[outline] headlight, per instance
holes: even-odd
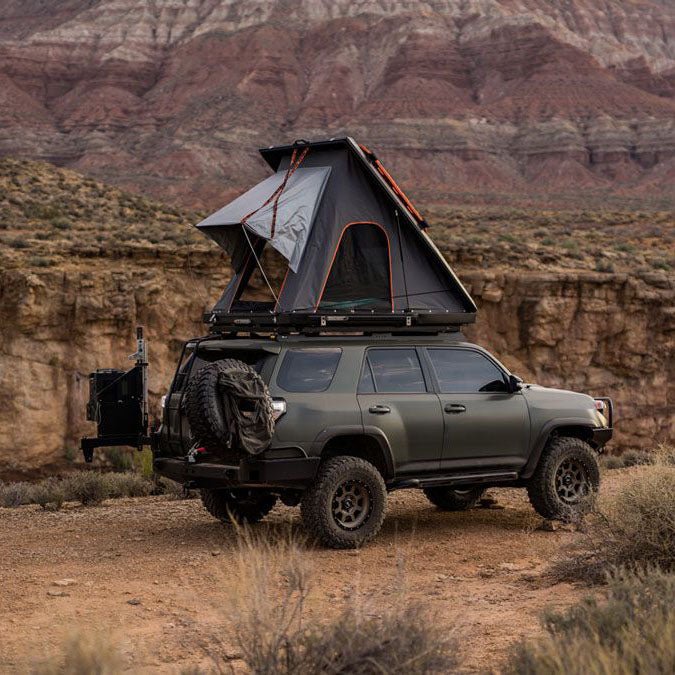
[[[279,398],[275,398],[272,400],[273,416],[274,420],[276,421],[282,416],[286,413],[287,408],[285,399]]]

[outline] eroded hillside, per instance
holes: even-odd
[[[415,179],[414,195],[443,202],[452,193],[624,193],[675,198],[675,5],[667,0],[424,0],[292,0],[158,0],[149,4],[130,0],[74,0],[46,5],[42,0],[5,0],[0,18],[0,153],[48,159],[125,187],[186,204],[209,206],[227,184],[234,191],[262,176],[266,168],[251,149],[298,138],[317,138],[349,133],[378,149],[400,179]]]
[[[0,161],[0,410],[0,470],[4,476],[61,467],[72,454],[80,435],[94,431],[84,420],[88,373],[97,367],[123,367],[132,348],[134,325],[144,324],[151,341],[150,388],[154,410],[170,378],[182,340],[205,331],[200,318],[218,296],[231,274],[221,251],[190,228],[199,215],[167,207],[47,164],[7,159]],[[673,434],[674,368],[673,212],[642,210],[551,211],[460,206],[431,211],[431,233],[479,304],[478,322],[465,333],[491,349],[515,372],[540,383],[611,395],[617,402],[619,421],[614,449],[650,445]]]

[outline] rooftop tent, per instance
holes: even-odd
[[[297,272],[322,194],[330,173],[330,167],[298,168],[286,181],[286,171],[278,171],[233,201],[199,223],[197,227],[213,239],[238,262],[248,247],[244,226],[254,236],[265,239],[287,259],[292,270]],[[270,195],[278,195],[278,200],[269,200]]]
[[[213,315],[231,315],[251,310],[251,305],[239,301],[267,243],[284,256],[288,267],[276,303],[263,304],[254,308],[279,315],[320,314],[376,315],[382,317],[412,313],[434,315],[447,324],[469,323],[475,319],[476,306],[425,232],[426,223],[372,152],[348,138],[267,148],[259,151],[275,173],[271,176],[197,225],[231,255],[235,274],[214,309]]]

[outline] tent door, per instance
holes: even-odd
[[[321,310],[373,310],[392,312],[394,307],[393,300],[390,241],[386,231],[380,224],[373,222],[351,222],[344,227],[337,245],[316,309]]]

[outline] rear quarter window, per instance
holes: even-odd
[[[277,385],[284,391],[302,393],[321,392],[328,389],[336,372],[342,353],[341,348],[317,348],[315,349],[292,349],[287,351],[284,357],[276,379]]]

